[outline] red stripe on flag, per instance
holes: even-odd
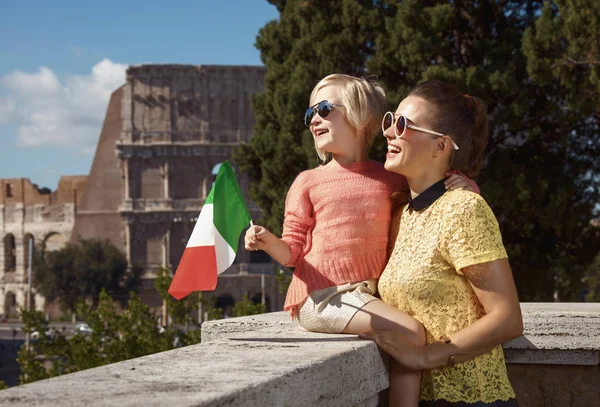
[[[187,247],[184,252],[168,291],[172,296],[178,300],[188,295],[194,291],[215,290],[217,283],[217,266],[215,248],[214,246],[199,246],[197,247]]]

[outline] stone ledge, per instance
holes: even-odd
[[[600,303],[521,303],[524,323],[524,335],[502,345],[505,351],[507,363],[594,365],[600,364]],[[286,312],[278,312],[257,316],[205,322],[203,326],[203,341],[209,341],[226,336],[230,334],[244,332],[266,327],[277,327],[281,329],[289,329],[295,326]]]
[[[278,313],[222,321],[224,328],[200,344],[92,369],[9,389],[0,392],[1,405],[20,406],[92,405],[149,406],[175,405],[179,406],[299,406],[340,406],[373,407],[377,405],[379,393],[388,387],[388,378],[379,352],[373,343],[359,340],[353,335],[333,335],[304,332],[289,323],[279,324],[278,318],[290,319],[287,314]],[[243,328],[238,330],[233,327],[238,324]]]
[[[507,363],[565,365],[598,365],[600,361],[600,303],[521,303],[524,325],[524,335],[503,345]]]
[[[359,340],[353,335],[332,335],[303,332],[293,323],[287,313],[281,312],[255,316],[208,322],[203,325],[203,340],[201,344],[96,368],[5,390],[0,392],[0,404],[14,406],[55,406],[114,405],[151,407],[165,405],[214,407],[219,406],[338,406],[375,407],[378,402],[378,394],[388,387],[388,378],[377,347],[372,342]],[[529,365],[566,365],[597,365],[600,352],[600,304],[522,304],[525,324],[525,335],[505,345],[507,361],[521,367]]]
[[[273,328],[281,330],[293,328],[296,324],[291,319],[289,313],[285,312],[273,312],[269,313],[246,317],[209,321],[202,323],[202,342],[204,343],[226,337],[227,335],[240,333],[267,328]]]

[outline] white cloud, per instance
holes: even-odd
[[[61,81],[53,71],[46,67],[40,67],[38,72],[30,73],[16,70],[0,78],[0,123],[17,123],[16,142],[18,147],[35,147],[45,145],[62,145],[78,148],[84,152],[92,152],[97,142],[111,93],[125,83],[125,72],[127,65],[120,64],[104,59],[94,66],[88,76],[67,76]]]
[[[0,123],[3,122],[7,121],[16,114],[16,105],[14,101],[4,98],[0,98]]]

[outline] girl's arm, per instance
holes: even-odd
[[[461,188],[475,193],[480,195],[480,189],[475,181],[469,178],[460,172],[460,171],[454,170],[445,174],[448,178],[445,183],[446,189],[448,190],[452,190]]]
[[[314,222],[313,217],[313,207],[309,195],[309,179],[306,171],[300,174],[292,184],[286,198],[282,239],[279,238],[262,226],[255,226],[247,231],[245,237],[245,245],[247,250],[264,250],[275,260],[285,266],[294,267],[306,247],[307,237]]]
[[[256,225],[247,230],[245,237],[245,246],[246,250],[263,250],[269,254],[274,260],[281,264],[286,265],[290,263],[291,257],[291,251],[289,245],[284,241],[276,236],[267,229],[261,226]]]

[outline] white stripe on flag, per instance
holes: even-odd
[[[217,265],[217,274],[221,274],[230,267],[233,263],[235,259],[236,254],[233,250],[221,235],[217,229],[213,225],[215,240],[215,250]]]
[[[213,204],[204,204],[186,247],[210,246],[214,245],[217,263],[217,274],[223,273],[226,270],[233,264],[236,254],[233,250],[221,235],[214,225],[213,216]]]
[[[189,239],[186,247],[209,246],[213,246],[215,243],[214,234],[213,211],[213,204],[205,204],[202,208],[200,214]]]

